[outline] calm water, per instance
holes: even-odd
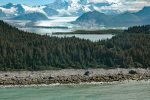
[[[114,84],[92,85],[79,85],[71,86],[73,85],[65,86],[55,86],[39,87],[13,88],[0,88],[0,100],[150,100],[150,82],[131,82],[127,83]]]
[[[71,35],[54,35],[52,36],[61,37],[71,37],[75,36],[75,37],[88,40],[95,41],[103,40],[107,39],[111,39],[114,35],[110,34],[71,34],[73,35],[69,34]]]
[[[82,30],[82,28],[77,26],[70,23],[72,21],[74,21],[78,18],[76,17],[50,17],[50,19],[48,20],[37,21],[33,22],[25,20],[24,21],[20,20],[4,20],[8,23],[19,28],[19,29],[29,32],[31,32],[43,35],[48,34],[46,35],[61,37],[70,37],[74,36],[82,39],[88,39],[92,41],[96,41],[104,39],[110,39],[114,36],[111,34],[102,34],[104,35],[93,34],[89,35],[91,34],[86,35],[84,34],[80,35],[82,34],[68,35],[52,35],[53,32],[70,32],[80,29],[78,30]],[[46,26],[50,27],[49,26],[53,27],[57,26],[62,27],[60,26],[67,27],[68,27],[68,29],[56,28],[34,28],[29,26],[25,27],[25,26],[29,24],[29,23],[34,26]]]
[[[57,32],[55,31],[60,32],[70,32],[74,30],[70,29],[53,29],[39,28],[20,28],[23,30],[29,32],[37,33],[38,34],[45,35],[46,34],[50,36],[63,37],[73,37],[74,36],[78,38],[91,40],[92,41],[97,41],[105,39],[110,39],[115,35],[109,34],[71,34],[65,35],[67,34],[63,35],[52,35],[52,32]]]

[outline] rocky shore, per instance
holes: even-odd
[[[133,80],[146,80],[150,79],[150,69],[90,69],[86,70],[80,69],[81,70],[70,69],[66,69],[64,70],[60,70],[42,71],[25,71],[7,72],[0,72],[0,84],[1,86],[6,85],[22,85],[45,84],[53,84],[57,83],[64,84],[74,83],[77,84],[83,82],[111,82],[116,81]]]

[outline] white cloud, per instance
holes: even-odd
[[[88,3],[101,3],[108,2],[106,0],[88,0]]]
[[[115,12],[113,13],[118,13],[127,11],[134,12],[141,10],[144,6],[150,6],[150,0],[84,0],[84,1],[86,3],[81,3],[80,1],[82,1],[83,2],[83,0],[67,0],[69,3],[68,9],[62,9],[58,11],[63,14],[71,15],[71,13],[75,13],[79,10],[82,9],[86,12],[93,10],[93,8],[98,11],[103,12],[112,11],[112,13]],[[96,5],[98,4],[96,3],[102,3],[100,4]]]
[[[126,11],[130,11],[134,12],[139,10],[143,8],[145,6],[150,6],[150,0],[88,0],[89,2],[96,3],[106,3],[111,4],[109,6],[95,7],[96,9],[100,11],[103,10],[120,10],[122,12]]]

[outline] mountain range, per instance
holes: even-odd
[[[5,13],[1,11],[3,10],[0,9],[0,17],[6,17]]]
[[[119,10],[111,10],[113,9],[108,10],[104,10],[104,9],[99,12],[97,9],[105,5],[105,6],[109,6],[111,4],[107,3],[93,3],[88,1],[90,0],[67,0],[69,1],[63,0],[55,0],[54,2],[49,4],[37,6],[30,6],[23,4],[15,4],[9,3],[5,5],[0,6],[0,17],[3,17],[11,19],[20,20],[47,20],[49,17],[54,16],[81,16],[74,22],[72,23],[82,25],[99,26],[99,25],[108,26],[130,26],[144,24],[149,24],[150,22],[150,7],[145,7],[141,10],[137,12],[133,12],[125,11],[127,12],[122,12]]]
[[[107,15],[103,13],[96,11],[92,11],[85,13],[78,18],[75,22],[73,22],[74,24],[83,25],[81,26],[86,25],[92,27],[101,25],[105,26],[116,27],[125,27],[137,25],[150,24],[150,7],[144,7],[143,9],[135,13],[135,12],[133,13],[129,12],[125,12],[120,14],[112,15]]]
[[[21,15],[11,18],[11,19],[16,20],[29,20],[33,21],[44,20],[48,20],[48,17],[41,13],[37,12],[32,12],[34,13],[29,13]]]
[[[15,4],[9,3],[5,5],[0,6],[0,13],[3,13],[8,17],[18,16],[23,14],[35,12],[42,13],[48,16],[80,16],[84,13],[91,11],[97,10],[97,8],[99,8],[103,6],[107,6],[111,4],[105,3],[97,3],[89,2],[89,0],[67,0],[69,1],[63,0],[55,0],[55,1],[49,4],[37,6],[31,6],[23,4]],[[102,13],[109,14],[115,14],[121,11],[117,10],[119,11],[109,10],[101,10]]]

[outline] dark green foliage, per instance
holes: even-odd
[[[21,31],[1,21],[0,22],[0,70],[42,70],[51,69],[74,68],[113,68],[120,67],[124,68],[135,67],[140,67],[145,68],[150,67],[150,35],[146,34],[121,34],[116,36],[109,40],[105,40],[97,42],[92,42],[88,40],[79,39],[74,37],[70,38],[62,38],[43,36],[32,33],[29,33]]]
[[[141,33],[150,34],[150,25],[145,25],[141,26],[136,26],[128,28],[128,30],[125,30],[125,32],[130,33]]]
[[[66,34],[120,34],[124,32],[124,30],[114,29],[109,29],[105,30],[79,30],[72,32],[57,32],[52,34],[56,34],[58,35],[61,34],[59,35]]]

